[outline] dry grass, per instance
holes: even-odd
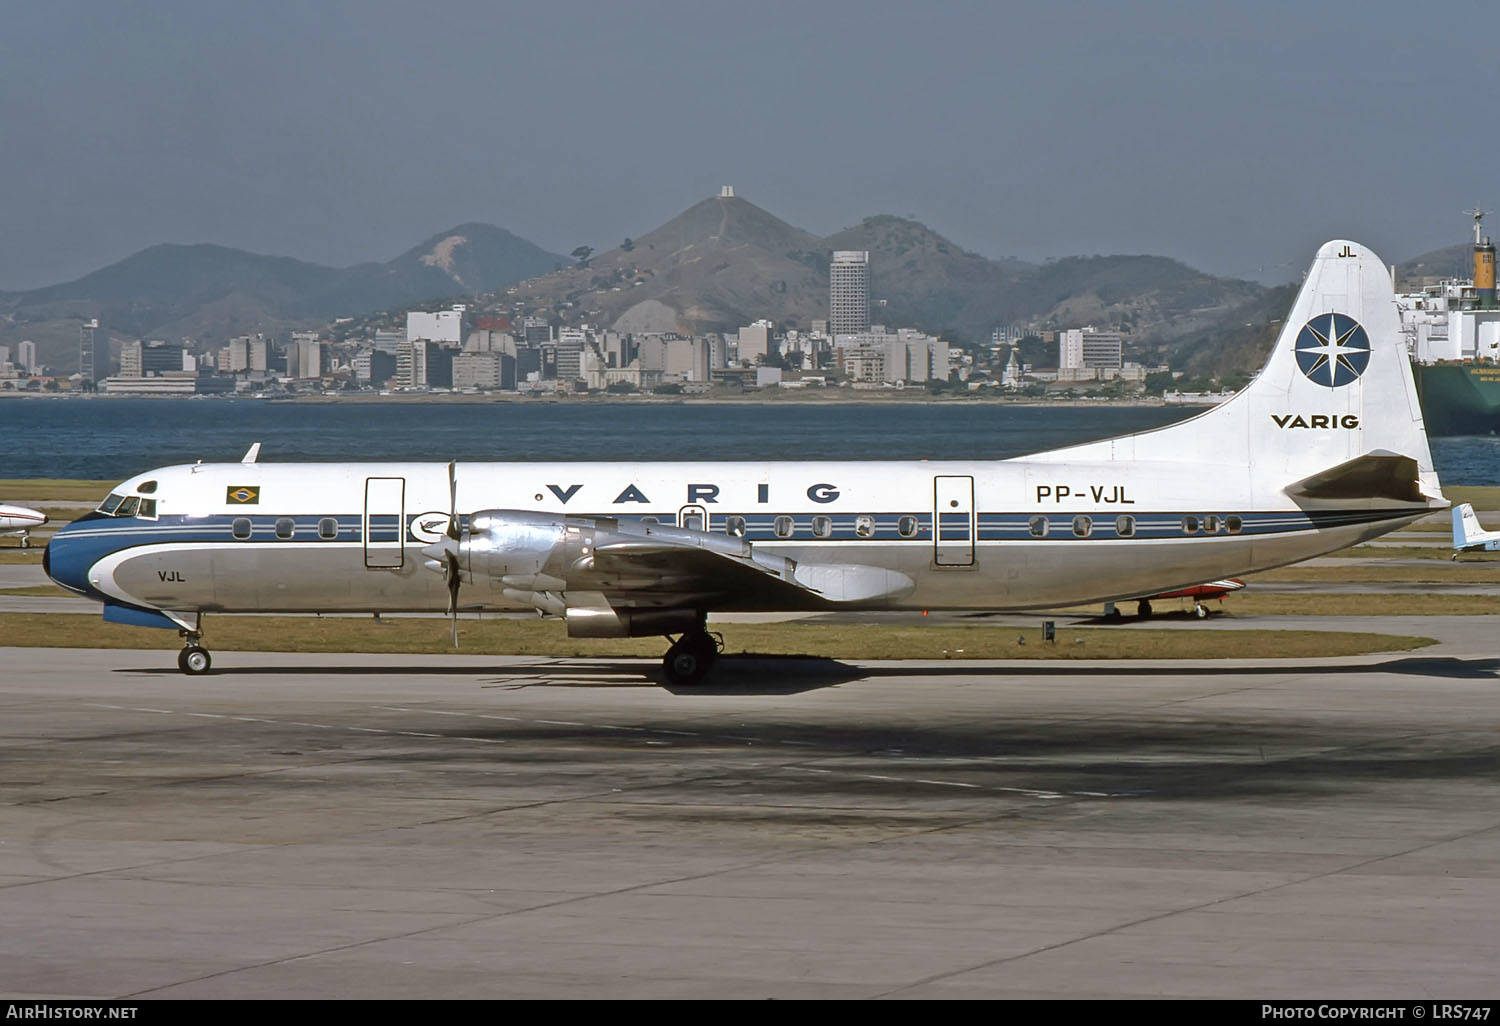
[[[13,496],[35,501],[40,500],[75,501],[97,502],[105,497],[119,480],[58,479],[0,479],[0,496]]]
[[[1347,632],[1157,630],[1101,628],[1059,629],[1056,644],[1043,644],[1040,628],[837,625],[783,623],[724,625],[726,653],[811,656],[844,659],[1189,659],[1254,658],[1273,653],[1281,659],[1410,650],[1434,643],[1430,638]],[[452,653],[448,622],[438,618],[373,619],[340,617],[258,617],[220,616],[205,618],[205,644],[213,650],[396,653]],[[663,639],[569,639],[562,624],[551,620],[460,620],[460,650],[467,653],[565,657],[661,657],[666,647]],[[10,614],[0,614],[0,636],[7,646],[176,649],[182,644],[173,632],[109,624],[87,614]]]
[[[1316,583],[1407,583],[1500,584],[1500,560],[1492,558],[1485,562],[1476,557],[1466,557],[1458,562],[1430,560],[1430,566],[1291,566],[1247,576],[1245,580],[1252,589],[1257,582]]]

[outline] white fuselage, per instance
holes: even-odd
[[[458,514],[502,510],[696,527],[802,563],[884,568],[910,579],[910,586],[855,605],[865,608],[1023,609],[1134,597],[1290,563],[1374,537],[1425,515],[1427,508],[1368,500],[1308,509],[1257,483],[1250,470],[1191,463],[1055,462],[1032,459],[989,462],[695,463],[463,463],[454,470]],[[441,611],[448,602],[445,580],[420,550],[443,537],[450,507],[448,466],[437,462],[377,464],[214,464],[163,468],[126,481],[113,494],[140,499],[132,515],[95,517],[66,526],[52,543],[49,571],[60,583],[112,603],[179,612]],[[461,608],[517,608],[496,580],[465,577]],[[769,608],[751,594],[714,608]],[[826,608],[828,603],[811,595],[795,608]]]
[[[24,507],[0,504],[0,534],[23,534],[43,525],[48,519],[42,512]]]

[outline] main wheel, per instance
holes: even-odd
[[[1195,604],[1194,609],[1195,616],[1199,619],[1204,619],[1210,614],[1207,608],[1201,604]]]
[[[190,675],[201,675],[207,673],[211,666],[211,657],[209,651],[199,646],[193,645],[184,648],[179,654],[178,664],[181,671]]]
[[[669,650],[663,660],[663,667],[668,683],[673,686],[689,687],[700,683],[710,670],[717,657],[717,645],[712,637],[706,634],[689,634],[680,639]]]

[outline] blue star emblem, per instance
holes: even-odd
[[[1297,362],[1304,375],[1315,384],[1332,388],[1343,386],[1357,380],[1367,368],[1370,356],[1370,342],[1364,328],[1349,316],[1337,313],[1315,316],[1305,324],[1299,333],[1295,345]]]

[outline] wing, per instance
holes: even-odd
[[[821,608],[829,606],[880,603],[908,592],[915,586],[908,576],[887,568],[843,563],[807,563],[757,551],[750,543],[680,528],[651,528],[651,536],[606,542],[574,564],[574,570],[590,575],[587,585],[605,594],[614,606],[631,605],[635,598],[648,596],[653,605],[664,600],[724,609],[772,605],[784,608]]]

